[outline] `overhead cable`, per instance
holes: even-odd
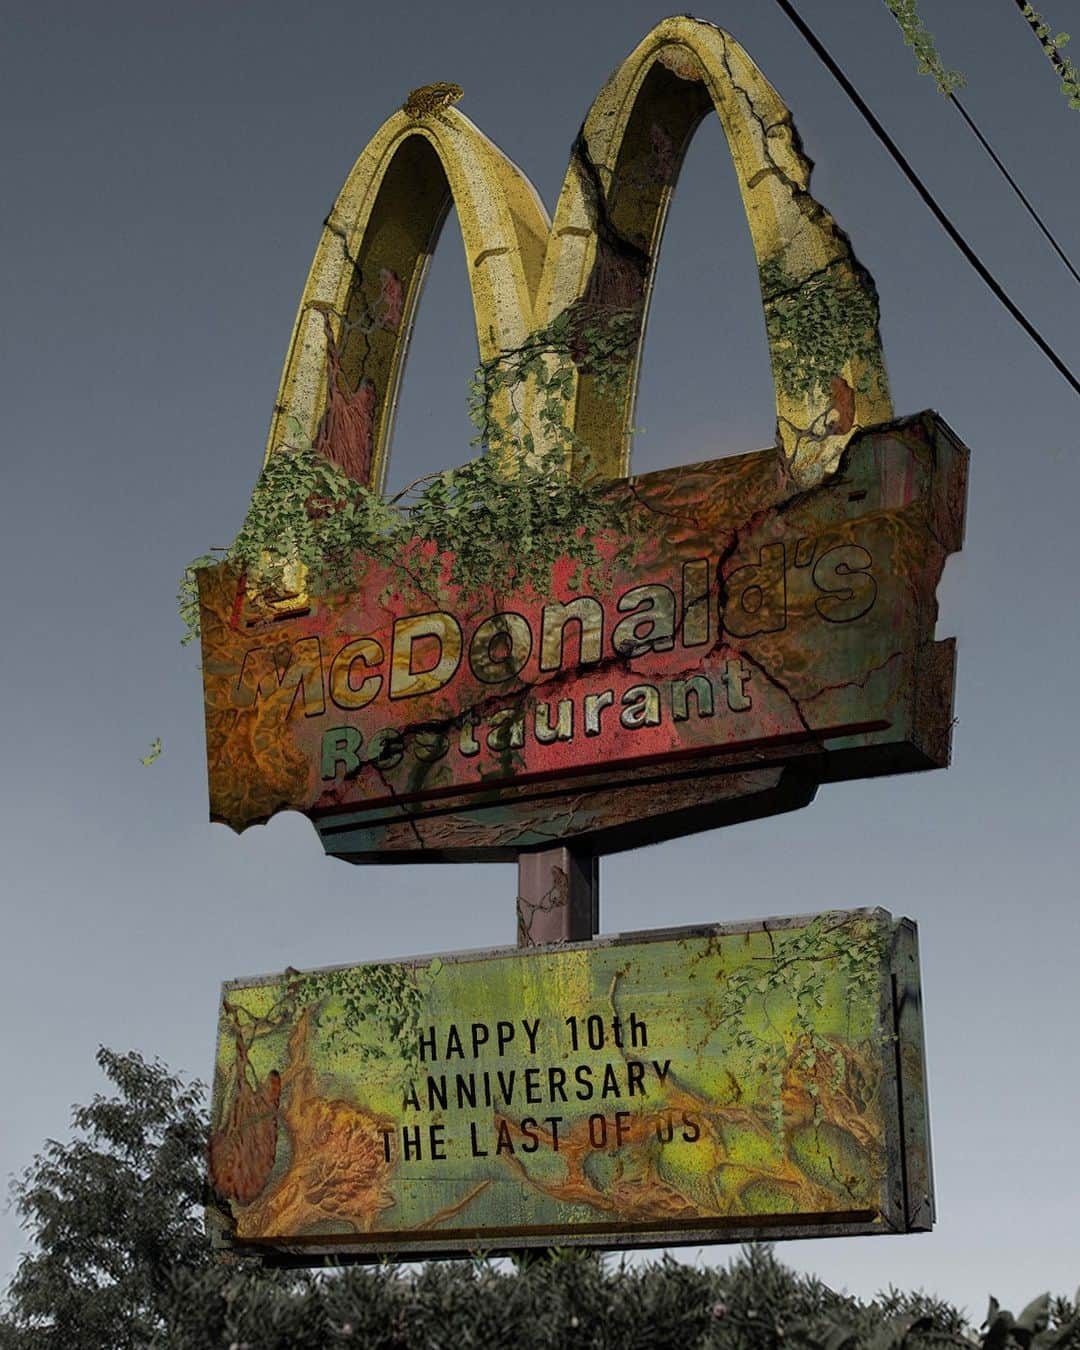
[[[1080,275],[1019,185],[983,134],[958,97],[950,92],[948,97],[1002,174],[1063,263],[1078,283],[1080,283]]]
[[[885,0],[886,5],[904,36],[905,42],[915,50],[920,74],[932,76],[943,96],[951,102],[1069,272],[1079,284],[1080,275],[1033,205],[959,99],[956,90],[966,83],[960,72],[945,70],[932,39],[913,12],[910,0]],[[1031,11],[1025,0],[1016,0],[1023,12]]]
[[[896,144],[835,60],[788,0],[776,0],[777,3],[840,85],[897,164],[936,219],[994,295],[1058,371],[1075,392],[1080,396],[1080,381],[1007,293],[952,222]]]

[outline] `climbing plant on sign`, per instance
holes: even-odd
[[[309,814],[329,851],[352,859],[514,857],[521,848],[571,838],[600,852],[807,803],[821,781],[945,765],[951,720],[952,644],[934,640],[935,585],[962,532],[967,452],[935,413],[895,420],[879,340],[877,290],[830,214],[809,197],[810,166],[782,101],[730,35],[694,19],[659,24],[604,87],[577,138],[552,223],[520,171],[458,111],[459,86],[416,90],[364,149],[326,222],[290,345],[263,466],[243,528],[223,557],[188,570],[180,607],[202,630],[212,815],[238,829],[289,808]],[[716,112],[728,136],[757,256],[777,407],[777,444],[764,451],[638,476],[628,462],[646,312],[666,213],[693,129]],[[469,268],[480,362],[467,402],[477,430],[474,456],[386,497],[383,485],[404,356],[428,259],[450,202],[456,205]]]

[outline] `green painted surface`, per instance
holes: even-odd
[[[846,1222],[892,1227],[889,1205],[898,1135],[889,963],[894,925],[881,911],[858,911],[741,930],[691,931],[682,935],[286,975],[226,988],[221,1017],[211,1150],[217,1217],[232,1239],[264,1243],[375,1244],[421,1238],[432,1248],[504,1237],[714,1229],[744,1233],[747,1225]]]

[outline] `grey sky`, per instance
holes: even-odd
[[[552,206],[578,124],[607,74],[666,11],[648,3],[451,4],[8,2],[0,82],[3,453],[0,546],[9,604],[0,717],[3,923],[0,929],[0,1172],[21,1168],[46,1136],[64,1136],[70,1107],[102,1086],[92,1058],[98,1043],[160,1055],[170,1066],[209,1076],[219,981],[252,972],[513,941],[515,872],[509,866],[358,869],[325,858],[308,822],[289,815],[239,837],[207,822],[198,651],[182,648],[172,595],[184,561],[236,533],[256,474],[291,325],[322,220],[365,141],[412,87],[438,79],[464,85],[463,110],[527,171]],[[932,1236],[786,1244],[783,1258],[863,1295],[891,1283],[928,1287],[983,1313],[987,1291],[1015,1306],[1046,1287],[1070,1293],[1080,1281],[1077,844],[1075,770],[1080,744],[1073,682],[1078,663],[1073,505],[1080,487],[1075,396],[986,293],[776,6],[717,0],[698,12],[738,36],[791,106],[816,168],[814,190],[848,232],[881,291],[885,347],[898,414],[937,408],[973,450],[967,546],[946,568],[939,633],[960,638],[954,766],[949,772],[827,787],[807,811],[620,856],[602,866],[602,926],[609,931],[876,904],[920,922],[940,1222]],[[639,405],[638,469],[756,448],[772,442],[772,395],[751,248],[724,142],[714,119],[697,136],[675,199],[657,283]],[[1080,366],[1074,286],[928,79],[920,79],[881,0],[803,0],[802,8],[985,258],[1074,367]],[[1080,255],[1080,127],[1010,0],[923,0],[946,61],[968,74],[967,103],[1077,259]],[[460,243],[451,220],[434,264],[404,387],[391,474],[395,484],[468,456],[464,392],[475,358]],[[22,1241],[13,1215],[0,1213],[0,1279],[13,1267]],[[1073,0],[1044,0],[1050,23],[1080,28]],[[137,762],[156,735],[166,749],[151,769]]]

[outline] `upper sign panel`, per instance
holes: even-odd
[[[329,850],[357,861],[384,858],[498,858],[565,839],[606,851],[807,803],[822,780],[945,765],[952,703],[952,645],[935,642],[936,584],[962,535],[967,453],[933,413],[895,422],[880,347],[876,290],[832,216],[809,195],[810,167],[784,104],[736,41],[711,25],[677,17],[657,26],[605,84],[579,134],[552,222],[525,176],[453,106],[462,91],[448,84],[418,89],[364,149],[324,227],[289,349],[264,466],[244,528],[224,561],[199,573],[212,816],[239,829],[289,808],[313,817]],[[709,112],[718,113],[731,150],[756,252],[776,395],[778,439],[773,449],[642,476],[626,476],[641,345],[666,212],[690,137]],[[420,486],[409,507],[382,494],[396,399],[425,269],[451,203],[462,226],[481,362],[470,398],[484,454]]]
[[[776,792],[775,766],[800,766],[804,781],[942,766],[947,760],[951,706],[951,646],[933,642],[934,590],[946,557],[959,543],[967,456],[937,420],[927,416],[866,435],[850,447],[841,472],[809,491],[784,487],[771,451],[631,479],[610,490],[625,497],[632,533],[597,539],[598,563],[584,587],[569,556],[555,564],[549,589],[470,594],[448,581],[421,583],[409,561],[368,560],[363,585],[351,594],[307,597],[302,613],[270,617],[248,605],[235,573],[224,567],[202,574],[204,664],[213,816],[238,828],[291,808],[318,818],[330,851],[371,857],[389,849],[440,856],[515,850],[542,842],[545,819],[561,836],[591,836],[607,848],[673,826],[686,806],[710,807],[703,824],[743,808],[746,792]],[[684,794],[647,783],[658,775],[679,778]]]

